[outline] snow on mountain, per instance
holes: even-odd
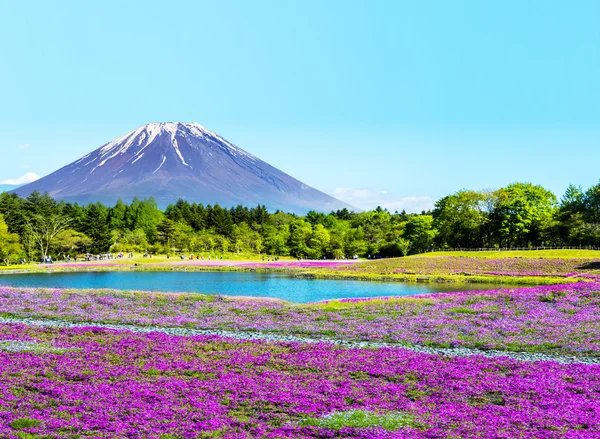
[[[27,196],[34,190],[45,192],[60,200],[83,203],[100,201],[110,205],[120,198],[128,202],[135,196],[141,198],[154,196],[161,208],[165,207],[180,198],[193,202],[208,204],[218,203],[222,206],[228,207],[239,204],[250,206],[263,204],[272,210],[278,209],[300,213],[310,210],[326,211],[352,207],[293,178],[196,123],[169,122],[165,123],[151,123],[136,129],[106,144],[76,161],[41,179],[15,190],[20,196]]]

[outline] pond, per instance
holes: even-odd
[[[213,294],[232,296],[248,296],[276,298],[299,303],[313,302],[332,299],[386,296],[410,296],[429,293],[486,289],[509,288],[511,285],[475,284],[459,284],[383,282],[367,282],[343,280],[321,280],[296,278],[282,274],[243,272],[80,272],[76,273],[52,273],[0,275],[0,286],[89,289],[109,289],[166,292],[183,292]]]

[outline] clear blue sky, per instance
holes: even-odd
[[[174,1],[26,2],[6,0],[0,8],[0,181],[15,179],[29,172],[45,175],[126,132],[151,121],[195,121],[304,182],[365,208],[381,205],[417,211],[439,197],[462,188],[497,188],[517,180],[539,183],[561,195],[569,182],[589,186],[600,179],[600,2],[596,1],[323,1]]]

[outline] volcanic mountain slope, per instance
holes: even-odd
[[[135,196],[142,198],[154,196],[161,209],[181,199],[206,205],[218,203],[225,208],[239,204],[249,206],[263,204],[272,210],[278,209],[302,214],[310,210],[328,211],[352,207],[295,179],[225,140],[220,136],[195,123],[150,123],[106,144],[93,152],[49,175],[13,191],[21,196],[26,197],[33,191],[46,192],[56,199],[79,203],[98,202],[112,204],[120,198],[129,203]]]

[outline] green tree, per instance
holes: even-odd
[[[49,250],[56,236],[68,228],[70,224],[70,219],[60,214],[51,214],[47,216],[40,214],[35,214],[30,218],[26,218],[26,229],[25,234],[39,247],[41,256],[45,258],[49,255]]]
[[[140,229],[129,231],[131,230],[122,231],[113,231],[111,234],[111,240],[114,244],[110,247],[113,251],[134,252],[143,252],[149,249],[149,244],[146,238],[145,232]]]
[[[587,190],[583,198],[584,210],[584,215],[589,223],[600,223],[600,182]]]
[[[272,225],[268,225],[263,228],[264,246],[266,253],[279,256],[286,256],[290,254],[287,244],[290,235],[289,231],[289,227],[287,224],[283,224],[276,227]]]
[[[468,191],[464,190],[442,198],[435,203],[435,207],[432,213],[434,220],[434,226],[438,233],[436,239],[439,247],[482,247],[482,234],[483,226],[488,219],[479,208],[480,203],[484,195],[475,191]]]
[[[19,235],[14,233],[10,233],[2,215],[0,215],[0,258],[6,265],[10,265],[11,262],[16,260],[24,254],[23,249],[20,242]]]
[[[356,228],[352,228],[346,233],[344,246],[345,250],[345,255],[347,258],[351,258],[356,255],[359,256],[366,256],[368,249],[368,244],[364,238],[363,228],[359,226]]]
[[[102,253],[108,251],[114,242],[112,234],[109,228],[108,217],[108,209],[100,203],[88,205],[82,226],[83,231],[92,241],[89,247],[91,253]]]
[[[557,202],[555,195],[541,186],[528,183],[514,183],[498,191],[498,204],[493,214],[496,226],[496,231],[502,245],[508,247],[517,246],[542,245],[550,233]]]
[[[123,230],[127,229],[127,219],[128,207],[120,198],[115,205],[109,210],[108,215],[109,226],[111,230]]]
[[[172,247],[175,236],[178,231],[177,223],[165,217],[157,227],[159,241],[163,244],[168,252]]]
[[[26,217],[31,214],[25,209],[25,200],[21,199],[16,194],[4,192],[0,194],[0,214],[2,214],[7,225],[9,232],[23,235],[26,229]]]
[[[330,241],[330,236],[329,231],[321,224],[319,223],[314,226],[311,237],[308,244],[309,250],[309,257],[316,259],[320,259],[327,254]]]
[[[404,238],[412,243],[412,247],[416,253],[422,253],[428,250],[432,247],[436,233],[437,233],[433,226],[433,216],[429,215],[412,215],[406,223],[404,234]]]
[[[395,244],[399,252],[402,256],[407,256],[409,253],[412,247],[412,242],[407,239],[402,238],[398,238],[395,242]]]
[[[149,242],[152,243],[156,242],[158,238],[158,225],[161,223],[163,214],[158,208],[157,204],[153,197],[147,198],[149,199],[139,200],[136,196],[133,200],[127,211],[126,218],[129,230],[133,230],[140,229],[144,231]]]
[[[68,229],[58,234],[55,238],[52,248],[59,254],[64,254],[68,255],[79,252],[88,252],[88,251],[92,244],[92,240],[83,233]]]
[[[311,252],[308,243],[312,235],[312,228],[309,222],[299,218],[290,225],[290,230],[289,247],[291,254],[297,257],[307,257]]]

